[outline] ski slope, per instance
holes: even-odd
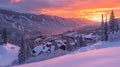
[[[38,62],[27,64],[16,66],[13,67],[120,67],[120,42],[99,42],[93,45],[81,48],[78,50],[69,54],[63,56],[48,60],[40,62]]]
[[[9,44],[4,45],[0,45],[0,67],[8,66],[12,64],[12,62],[16,60],[17,58],[19,48],[13,45],[8,43]]]

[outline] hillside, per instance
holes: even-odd
[[[15,34],[22,32],[29,34],[33,34],[42,33],[49,35],[52,34],[56,34],[67,31],[67,30],[71,30],[77,28],[81,28],[87,25],[93,25],[93,22],[95,25],[95,22],[93,21],[88,20],[84,19],[79,19],[69,18],[65,18],[54,16],[46,15],[42,14],[38,15],[26,13],[22,13],[16,12],[5,10],[0,9],[0,21],[1,27],[5,27],[10,29],[9,30],[13,31],[17,30],[15,31],[19,31],[13,34]]]
[[[16,41],[19,40],[20,36],[23,35],[27,38],[30,38],[32,35],[32,37],[42,35],[40,34],[49,35],[54,35],[58,34],[71,30],[75,29],[79,29],[83,30],[82,29],[87,27],[90,26],[91,26],[91,27],[96,25],[97,24],[96,22],[84,19],[79,19],[69,18],[65,18],[54,16],[46,15],[42,14],[38,15],[26,13],[13,12],[13,11],[6,10],[0,9],[0,32],[3,28],[7,28],[8,34],[10,39],[9,39],[10,41],[8,42],[14,43],[14,42],[10,40],[13,40],[17,42],[19,41]],[[15,39],[17,38],[17,40]]]
[[[32,66],[39,67],[119,67],[120,65],[119,66],[120,58],[120,44],[119,44],[120,42],[99,42],[91,46],[80,48],[79,50],[69,54],[63,56],[48,60],[40,62],[38,62],[27,64],[22,65],[18,66],[13,66],[16,67],[34,67]]]

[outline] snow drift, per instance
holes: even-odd
[[[16,60],[17,58],[17,56],[19,48],[13,45],[8,43],[9,44],[4,45],[0,45],[0,67],[8,66],[12,64],[12,62]]]
[[[83,48],[82,48],[79,50],[72,53],[68,54],[64,56],[59,57],[52,59],[40,62],[33,63],[21,65],[19,66],[14,66],[17,67],[120,67],[120,51],[119,53],[120,49],[120,42],[99,42],[97,43],[93,46],[91,47],[94,48],[93,50],[89,51],[86,50],[91,46]],[[79,51],[84,49],[84,51],[88,51],[87,52]]]

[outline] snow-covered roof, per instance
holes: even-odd
[[[91,34],[85,35],[82,37],[88,38],[92,38],[93,37],[92,32]]]
[[[62,40],[54,40],[58,43],[58,42],[61,43],[62,43]]]
[[[41,41],[41,38],[37,38],[36,40],[35,38],[35,42]]]
[[[47,42],[46,44],[53,44],[51,42]]]

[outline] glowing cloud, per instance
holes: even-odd
[[[22,2],[22,0],[10,0],[11,3],[18,3]]]
[[[11,10],[23,12],[27,12],[31,13],[42,14],[40,13],[45,14],[54,15],[67,18],[84,18],[97,21],[100,21],[101,17],[101,14],[104,14],[109,16],[110,11],[113,10],[115,11],[116,17],[120,17],[120,0],[10,0],[10,3],[8,3],[8,0],[0,0],[0,8],[10,9]]]
[[[55,15],[67,18],[85,18],[91,20],[97,21],[101,21],[101,14],[107,15],[109,17],[111,10],[115,10],[116,16],[119,17],[120,17],[119,9],[120,9],[119,7],[114,7],[116,8],[101,8],[87,9],[79,9],[71,10],[67,10],[63,9],[65,10],[61,9],[44,9],[40,10],[41,13],[51,15]]]

